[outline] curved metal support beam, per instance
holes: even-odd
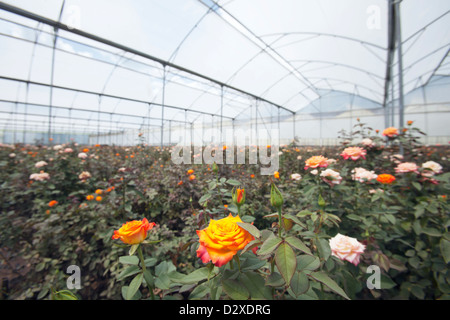
[[[292,111],[256,95],[241,89],[229,85],[220,81],[186,68],[137,50],[118,43],[95,35],[81,30],[70,27],[67,25],[22,9],[2,2],[0,2],[0,9],[34,20],[61,30],[69,32],[100,43],[116,48],[159,63],[163,66],[170,67],[206,80],[221,86],[223,86],[251,97],[256,98],[281,108],[289,112],[294,113]]]

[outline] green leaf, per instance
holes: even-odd
[[[287,243],[283,242],[279,246],[275,254],[275,261],[277,268],[287,284],[289,284],[294,273],[296,269],[297,263],[295,254],[293,250]]]
[[[267,262],[264,258],[264,260],[259,259],[258,257],[253,254],[249,255],[248,254],[246,258],[241,260],[240,266],[242,271],[255,270],[260,268],[264,266]]]
[[[393,282],[391,278],[384,274],[381,274],[380,277],[380,288],[383,289],[391,289],[393,288],[397,285],[394,281]]]
[[[385,216],[384,216],[391,224],[395,225],[396,223],[396,219],[394,215],[390,214],[385,214]]]
[[[290,283],[290,288],[292,292],[296,297],[307,292],[310,286],[309,285],[309,280],[306,274],[305,273],[296,271],[293,276]]]
[[[295,248],[309,255],[313,255],[312,254],[309,248],[299,239],[295,237],[291,236],[287,238],[286,237],[285,241],[294,248]]]
[[[152,258],[148,258],[144,260],[144,263],[146,267],[151,267],[155,265],[159,261],[155,258],[151,257]]]
[[[135,274],[139,272],[140,272],[141,269],[137,266],[135,265],[131,265],[133,266],[130,266],[124,270],[118,275],[117,280],[120,280],[118,281],[125,279],[125,278]]]
[[[289,220],[297,224],[306,229],[307,228],[305,224],[299,220],[299,218],[295,216],[288,214],[284,214],[283,217],[284,218]]]
[[[241,251],[241,255],[248,251],[249,250],[254,249],[252,248],[257,247],[261,245],[262,244],[261,240],[255,239],[257,240],[254,240],[248,243],[245,248]]]
[[[425,297],[425,293],[422,288],[416,285],[412,285],[411,288],[411,292],[414,296],[420,300],[423,300]]]
[[[284,286],[285,282],[282,276],[277,272],[273,272],[267,277],[265,285],[268,286],[277,287]]]
[[[423,228],[422,229],[422,233],[424,233],[432,237],[441,237],[442,235],[442,233],[438,230],[434,228],[429,227],[425,227]]]
[[[143,274],[141,273],[140,273],[134,277],[130,284],[126,293],[126,300],[131,300],[138,290],[142,283],[143,278]]]
[[[239,186],[242,184],[238,181],[233,179],[229,179],[225,182],[227,183],[234,186]]]
[[[240,279],[244,285],[248,290],[250,294],[251,299],[255,299],[260,300],[264,299],[271,300],[272,296],[271,291],[269,287],[265,286],[265,281],[263,277],[256,273],[250,272],[245,272],[240,278]]]
[[[324,272],[318,271],[319,272],[314,272],[309,275],[311,277],[315,280],[319,281],[331,290],[336,293],[348,300],[350,300],[350,299],[341,287],[332,279],[326,274]]]
[[[195,287],[191,293],[190,292],[189,299],[192,300],[197,299],[201,299],[207,295],[209,292],[210,294],[210,289],[206,282]]]
[[[318,239],[317,244],[318,251],[321,258],[326,261],[330,257],[331,253],[331,249],[329,245],[329,242],[325,239]]]
[[[155,282],[155,286],[163,290],[167,290],[170,289],[170,279],[167,274],[162,274],[156,278]]]
[[[204,195],[199,199],[198,203],[199,201],[199,204],[201,204],[205,202],[211,198],[212,196],[212,195],[208,193]]]
[[[231,299],[236,300],[246,300],[248,299],[250,295],[246,287],[238,281],[230,279],[227,279],[222,281],[222,285],[223,289],[225,292]]]
[[[78,299],[75,294],[68,290],[61,290],[59,291],[55,292],[54,291],[52,300],[78,300]]]
[[[315,256],[305,255],[299,255],[301,256],[297,256],[297,267],[298,271],[305,270],[313,271],[320,267],[320,260],[319,258]]]
[[[129,288],[129,286],[123,286],[122,285],[121,292],[123,299],[127,299],[127,292]],[[138,300],[140,299],[142,295],[139,290],[136,293],[130,300]]]
[[[422,187],[419,183],[414,181],[413,183],[412,181],[412,185],[419,191],[423,188]]]
[[[139,263],[139,258],[136,256],[122,256],[120,257],[119,258],[119,262],[123,264],[136,265],[140,264]]]
[[[134,254],[139,246],[141,244],[135,244],[131,246],[129,251],[129,255],[131,256],[134,255]]]
[[[256,227],[251,224],[242,222],[237,222],[237,225],[249,232],[250,234],[256,238],[260,238],[261,237],[261,233],[260,232]]]
[[[186,284],[193,284],[203,280],[208,279],[210,272],[209,268],[205,267],[198,269],[190,273],[183,278],[179,280],[181,283]]]
[[[440,242],[440,250],[444,260],[447,265],[450,261],[450,241],[446,240],[447,239],[442,238]]]
[[[281,239],[272,235],[267,239],[264,242],[258,252],[258,255],[266,255],[271,254],[274,250],[278,248],[282,241]]]
[[[147,270],[149,269],[145,270],[145,272],[143,272],[144,279],[145,281],[149,287],[154,287],[154,280],[153,276],[149,270]]]

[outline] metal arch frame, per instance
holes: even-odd
[[[180,72],[184,72],[200,78],[220,86],[223,92],[224,87],[233,91],[268,103],[279,110],[282,109],[294,114],[294,112],[264,98],[232,86],[185,68],[163,60],[139,51],[114,42],[80,30],[73,29],[59,21],[55,21],[7,4],[0,2],[0,9],[25,17],[50,26],[55,30],[52,51],[52,66],[51,73],[53,75],[54,71],[56,44],[58,36],[56,31],[63,30],[80,36],[130,53],[161,64],[164,70],[162,104],[152,103],[161,106],[162,115],[161,116],[161,146],[163,145],[164,139],[163,135],[164,133],[164,109],[166,107],[164,99],[164,87],[166,82],[165,75],[166,67],[174,68]],[[97,94],[100,100],[102,96],[108,96],[120,99],[125,98],[109,95],[105,95],[99,92],[92,92],[85,90],[76,90],[74,91],[93,94]],[[49,138],[51,134],[51,122],[52,118],[50,105],[49,112]],[[66,89],[71,90],[68,88],[53,85],[53,77],[50,84],[51,91],[54,88]],[[196,112],[200,114],[208,114],[208,113],[191,109],[190,112]],[[30,84],[30,81],[24,81],[20,79],[14,79],[10,78],[7,80],[17,80]],[[221,109],[223,112],[223,94],[221,94]],[[179,107],[171,106],[167,106],[180,110],[185,109]],[[221,119],[225,118],[222,111],[221,113]],[[50,95],[51,104],[52,106],[52,92]],[[132,100],[137,101],[137,99],[124,99],[127,100]],[[36,84],[44,84],[42,83],[33,83]],[[113,68],[115,70],[116,64]],[[61,9],[60,18],[62,13]]]
[[[219,15],[218,16],[222,19],[229,23],[223,16],[218,14],[217,11],[219,9],[226,14],[228,19],[232,19],[236,23],[240,25],[246,32],[246,35],[234,25],[229,24],[232,27],[262,50],[265,52],[279,64],[286,69],[293,75],[301,82],[305,83],[319,96],[316,91],[316,88],[310,83],[309,79],[306,78],[293,67],[288,60],[287,60],[257,35],[255,34],[240,21],[231,14],[214,0],[208,0],[214,4],[214,11],[213,8],[207,4],[202,0],[197,0],[202,4],[208,8],[208,13],[212,12]],[[269,102],[263,98],[259,100]],[[274,105],[279,108],[282,106]],[[293,113],[290,109],[289,112]]]
[[[8,5],[0,2],[0,8],[26,17],[53,27],[55,31],[54,35],[53,50],[53,54],[55,51],[57,37],[58,39],[57,30],[61,29],[104,44],[115,47],[151,60],[160,63],[164,69],[168,66],[176,69],[182,72],[186,72],[221,86],[221,88],[226,87],[250,97],[266,102],[279,109],[283,109],[295,115],[295,112],[274,103],[263,98],[231,86],[225,83],[218,81],[171,63],[151,56],[135,50],[79,30],[69,28],[58,21],[51,20],[34,14],[13,6]],[[389,34],[389,41],[394,40],[393,47],[388,46],[387,51],[388,55],[388,62],[386,65],[385,90],[383,104],[386,108],[389,95],[389,84],[394,85],[392,80],[393,74],[392,69],[395,64],[392,63],[394,56],[396,48],[398,52],[398,56],[399,60],[398,64],[399,90],[401,99],[403,99],[403,68],[401,60],[402,56],[402,44],[410,40],[413,36],[422,32],[430,25],[450,12],[449,11],[439,17],[421,29],[404,41],[401,40],[400,24],[399,17],[401,0],[389,0],[389,8],[393,14],[393,20],[389,20],[389,27],[396,30]],[[359,42],[366,46],[377,47],[386,50],[386,48],[348,37],[333,35],[326,36],[340,37]],[[448,50],[447,53],[441,61],[441,63],[433,70],[428,82],[438,70],[448,55]],[[312,86],[307,87],[315,92],[317,88],[312,83]],[[248,29],[246,29],[258,39],[262,41],[261,38],[255,35]],[[52,79],[49,87],[53,88],[53,81]],[[266,47],[276,53],[271,46]],[[165,106],[163,101],[161,105],[163,111]],[[162,127],[164,124],[164,114],[162,117]],[[208,114],[200,111],[196,111],[200,114]],[[216,2],[211,1],[223,10]],[[18,80],[28,84],[31,82]],[[404,107],[401,101],[401,106],[400,111]],[[50,99],[50,110],[52,103],[52,99]],[[404,126],[400,120],[400,127]],[[61,9],[60,18],[64,4],[64,3]],[[54,64],[54,56],[51,63]],[[291,71],[292,75],[297,75]],[[394,47],[397,42],[397,48]],[[223,104],[221,104],[221,109],[223,108]],[[389,60],[390,55],[392,60]],[[49,115],[50,120],[52,115]],[[289,61],[286,62],[290,65]],[[189,110],[195,112],[195,110]]]
[[[0,9],[25,17],[42,23],[86,38],[133,54],[157,62],[163,66],[167,66],[203,79],[221,86],[223,86],[246,95],[262,100],[276,107],[282,108],[291,113],[292,111],[284,108],[284,107],[260,97],[254,94],[238,88],[229,85],[220,81],[194,71],[167,61],[137,50],[115,42],[95,35],[81,30],[72,28],[67,25],[22,9],[2,2],[0,2]]]
[[[75,52],[68,51],[61,48],[56,48],[56,50],[85,59],[87,59],[106,64],[111,65],[114,69],[119,68],[159,80],[162,80],[154,76],[138,70],[127,67],[123,65],[118,65],[118,63],[115,63],[79,54]],[[214,95],[215,93],[204,90],[194,86],[190,86],[184,83],[180,82],[175,82],[171,80],[166,79],[166,83],[173,83],[180,86],[184,86],[189,88],[195,90]],[[81,43],[75,40],[69,39],[59,35],[59,38],[64,39],[68,41],[78,43],[92,48],[96,50],[104,51],[110,54],[114,54],[112,52],[106,51],[97,47],[92,46],[88,44]],[[31,42],[30,40],[22,38],[15,37],[7,34],[0,33],[0,35],[7,37],[26,42]],[[193,109],[195,102],[200,96],[193,101],[190,106],[185,107],[194,112],[201,113],[203,112],[198,110]],[[184,78],[190,81],[196,81],[198,84],[198,80],[194,80],[178,73],[173,73],[173,75],[182,78]],[[36,43],[38,45],[52,49],[54,47],[41,43]],[[141,62],[135,61],[136,63],[143,64],[148,67],[155,68],[155,66],[148,65]],[[17,24],[26,28],[32,28],[17,23]],[[104,85],[103,91],[98,94],[102,95],[104,91],[105,87]],[[50,33],[43,31],[41,31],[48,34]],[[128,61],[132,58],[127,58]],[[0,20],[5,20],[3,19],[0,18]],[[149,103],[152,104],[152,102]]]

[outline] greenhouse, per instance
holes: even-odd
[[[243,300],[450,299],[450,237],[449,228],[450,154],[450,3],[446,0],[167,0],[93,1],[83,0],[0,0],[0,196],[2,202],[0,248],[1,299]]]

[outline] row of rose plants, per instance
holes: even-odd
[[[409,122],[407,130],[387,129],[380,135],[358,121],[352,134],[343,134],[342,148],[324,148],[285,146],[280,151],[280,169],[271,176],[260,176],[256,165],[173,165],[170,161],[170,149],[151,148],[141,145],[131,148],[101,146],[83,147],[79,146],[29,147],[7,146],[3,149],[2,220],[5,231],[0,240],[10,249],[1,251],[5,266],[20,258],[5,287],[11,298],[40,298],[211,299],[363,299],[373,298],[434,299],[449,297],[448,278],[449,246],[447,196],[450,184],[447,169],[448,149],[421,146],[417,137],[423,133]],[[65,268],[73,263],[83,270],[83,289],[72,293],[65,291]],[[368,266],[381,267],[380,288],[367,288]]]

